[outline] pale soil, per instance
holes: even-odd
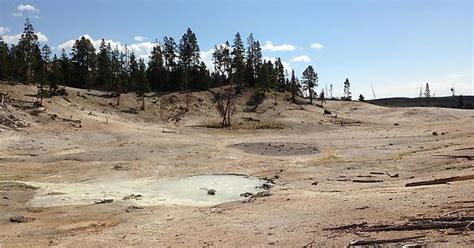
[[[279,94],[276,106],[272,95],[253,113],[242,113],[248,94],[239,98],[235,120],[246,117],[282,124],[284,129],[233,129],[203,128],[205,122],[218,121],[209,92],[193,93],[189,113],[182,113],[181,109],[185,107],[184,96],[179,94],[147,98],[147,111],[135,114],[130,109],[139,107],[132,94],[123,96],[121,106],[113,106],[115,99],[101,96],[102,92],[68,89],[69,96],[44,99],[45,111],[37,116],[19,108],[19,103],[8,105],[9,111],[32,126],[16,129],[0,126],[0,247],[54,246],[63,247],[108,247],[129,246],[152,247],[301,247],[309,243],[316,247],[342,247],[354,240],[373,238],[394,238],[422,234],[427,236],[419,241],[431,247],[474,247],[474,232],[455,233],[452,229],[440,230],[364,233],[324,231],[323,228],[365,222],[372,224],[391,224],[404,222],[411,217],[435,217],[447,212],[463,208],[464,213],[472,215],[474,211],[474,180],[422,187],[404,187],[407,182],[462,175],[474,174],[474,164],[467,159],[432,156],[443,154],[474,155],[474,149],[456,150],[474,146],[474,112],[467,110],[428,108],[386,108],[363,103],[329,102],[324,106],[340,118],[362,121],[361,126],[341,126],[330,123],[334,117],[324,116],[321,108],[304,104],[301,108],[284,100],[284,96]],[[98,183],[177,178],[200,174],[242,174],[259,177],[276,178],[270,196],[243,203],[239,201],[212,206],[154,205],[128,212],[124,210],[132,204],[126,201],[115,201],[109,204],[32,207],[30,202],[39,191],[27,186],[28,182],[53,183]],[[0,84],[0,92],[9,94],[13,99],[25,101],[24,106],[30,106],[35,92],[32,86],[9,86]],[[298,144],[313,151],[303,153],[277,152],[281,144]],[[50,114],[82,121],[81,129],[58,119],[52,120]],[[10,223],[11,215],[37,218],[29,223]],[[352,179],[375,179],[384,181],[377,183],[354,183]],[[399,173],[397,178],[370,172]],[[270,152],[260,143],[270,144]],[[254,145],[243,147],[243,143]]]

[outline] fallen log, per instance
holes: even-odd
[[[442,221],[440,222],[424,222],[410,223],[398,225],[378,225],[366,227],[361,231],[369,232],[392,231],[406,231],[419,230],[438,229],[459,228],[463,228],[467,229],[474,230],[474,225],[472,225],[473,221]]]
[[[439,155],[432,155],[435,156],[445,157],[452,158],[464,158],[468,160],[473,160],[474,158],[474,156],[468,155],[441,155],[437,154]]]
[[[365,180],[359,179],[355,179],[353,180],[352,181],[352,182],[359,183],[380,183],[384,181],[382,180]]]
[[[408,183],[404,186],[406,187],[424,186],[429,185],[444,184],[450,182],[461,181],[470,180],[474,180],[474,174],[470,174],[472,175],[458,176],[451,177],[445,178],[435,179],[433,180],[421,181],[409,183]]]
[[[455,151],[470,150],[474,150],[474,147],[467,147],[465,148],[461,148],[455,149]]]
[[[395,243],[404,242],[416,239],[424,238],[426,236],[424,235],[417,235],[419,236],[414,236],[399,238],[389,239],[369,240],[361,240],[353,241],[349,243],[349,246],[354,246],[373,245],[380,244]]]
[[[333,124],[338,124],[342,126],[346,125],[347,126],[360,126],[361,124],[361,122],[359,121],[352,121],[336,120],[331,120],[329,121]]]
[[[432,222],[436,221],[439,222],[458,221],[474,221],[474,216],[452,216],[442,215],[439,217],[435,217],[429,218],[431,217],[417,218],[413,218],[408,221],[421,222]]]
[[[53,114],[49,117],[53,120],[59,119],[60,120],[64,122],[70,122],[75,124],[79,124],[79,125],[81,124],[81,120],[77,120],[61,117],[56,114]]]
[[[368,174],[375,175],[385,175],[385,172],[381,172],[373,171],[375,172],[371,172]]]
[[[367,225],[367,222],[363,222],[361,223],[355,224],[357,223],[346,225],[335,227],[327,228],[323,228],[324,231],[331,231],[342,230],[353,229],[363,227]]]

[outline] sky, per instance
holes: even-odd
[[[373,99],[372,86],[377,98],[398,96],[417,97],[421,87],[429,83],[431,92],[438,96],[451,95],[450,89],[454,86],[457,94],[474,95],[473,74],[473,0],[463,0],[308,0],[156,0],[42,0],[30,1],[0,0],[0,34],[7,43],[16,43],[22,30],[26,18],[30,17],[42,44],[47,43],[57,53],[63,48],[69,51],[75,39],[85,34],[97,47],[102,38],[121,47],[126,44],[140,57],[147,58],[156,39],[162,40],[164,36],[172,36],[178,41],[188,27],[196,33],[203,61],[211,67],[211,56],[214,45],[232,41],[236,32],[240,32],[244,40],[251,32],[262,46],[264,58],[271,60],[280,56],[289,72],[294,69],[298,77],[311,64],[319,75],[319,86],[317,92],[333,83],[334,96],[342,96],[344,79],[349,78],[354,99],[363,94],[366,99]]]

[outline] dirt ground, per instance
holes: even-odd
[[[245,93],[237,100],[234,120],[239,124],[230,129],[206,128],[206,123],[219,121],[209,92],[192,93],[188,112],[183,95],[147,96],[146,111],[138,111],[140,105],[132,94],[122,95],[120,107],[115,105],[115,99],[106,93],[67,88],[68,96],[57,96],[44,100],[44,108],[33,107],[35,90],[32,86],[0,84],[0,92],[9,96],[4,110],[0,105],[0,113],[5,125],[0,125],[0,247],[124,247],[128,246],[151,247],[343,247],[356,240],[387,239],[415,236],[422,236],[410,241],[385,244],[390,247],[405,244],[419,244],[431,247],[474,247],[474,233],[470,228],[441,228],[424,230],[368,232],[358,228],[331,231],[325,228],[364,223],[368,226],[383,224],[403,224],[414,218],[448,216],[474,216],[474,179],[430,186],[405,187],[406,183],[448,177],[474,174],[474,165],[469,156],[474,155],[474,112],[470,110],[431,108],[387,108],[364,103],[328,101],[323,107],[333,113],[325,116],[321,107],[288,103],[283,94],[269,97],[253,112],[244,112],[249,95]],[[38,207],[31,204],[39,190],[35,183],[121,185],[142,180],[170,179],[203,174],[239,174],[268,179],[274,182],[270,196],[253,198],[207,206],[172,204],[140,205],[140,201],[117,201],[101,204],[82,204]],[[468,157],[451,157],[438,155],[456,155]],[[351,124],[340,126],[341,120]]]

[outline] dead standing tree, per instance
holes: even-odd
[[[234,94],[234,85],[231,79],[229,86],[226,90],[226,94],[221,94],[221,98],[220,96],[221,101],[218,105],[219,112],[222,118],[222,122],[221,123],[222,127],[229,127],[231,123],[232,110]]]
[[[218,96],[214,95],[216,99],[217,103],[217,109],[222,119],[221,126],[223,127],[227,127],[231,125],[231,119],[233,102],[234,92],[234,88],[232,76],[232,72],[230,52],[230,46],[227,41],[224,45],[215,46],[215,50],[213,54],[214,65],[215,69],[221,77],[222,84],[220,88],[220,92]],[[228,87],[225,87],[226,82],[228,82]]]

